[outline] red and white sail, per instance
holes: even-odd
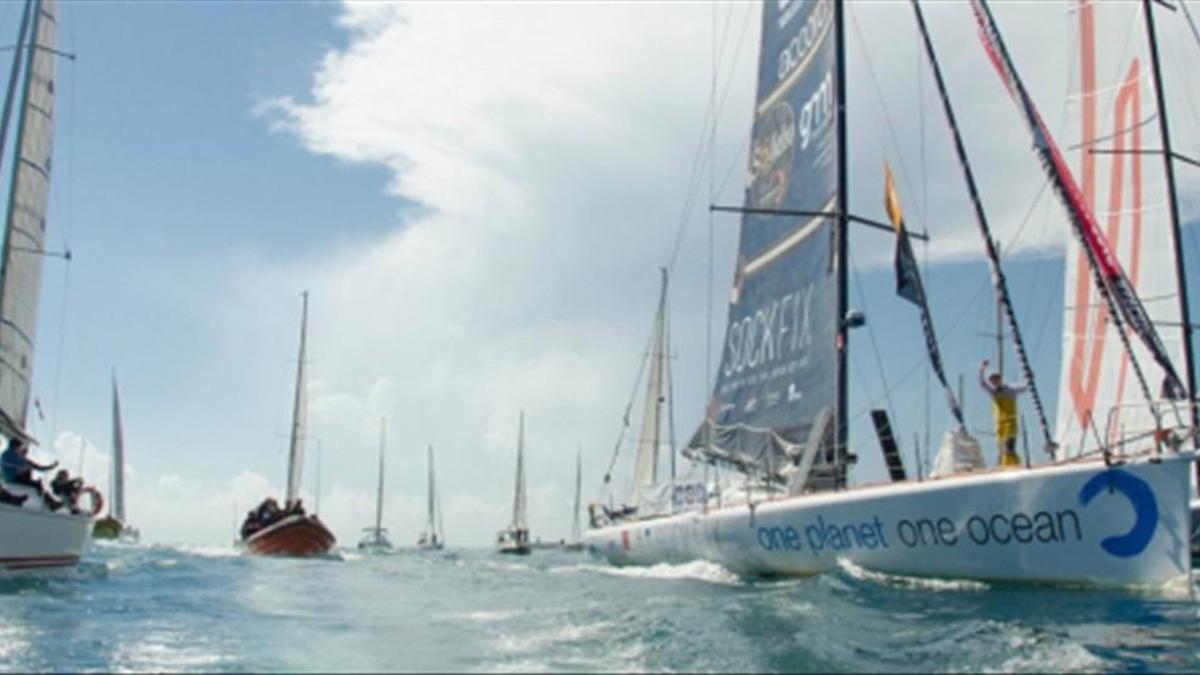
[[[1142,152],[1162,148],[1149,47],[1141,4],[1077,0],[1069,13],[1076,59],[1067,106],[1066,159],[1076,176],[1083,203],[1089,208],[1179,374],[1187,372],[1178,278],[1174,259],[1175,247],[1162,157]],[[1154,429],[1155,422],[1141,392],[1107,306],[1099,294],[1079,239],[1070,239],[1066,254],[1062,365],[1056,434],[1059,442],[1077,452],[1095,449],[1098,437],[1107,443]],[[1160,395],[1166,372],[1139,340],[1131,337],[1134,352],[1156,397]]]

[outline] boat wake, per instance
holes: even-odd
[[[866,569],[846,559],[839,559],[838,564],[841,572],[852,579],[886,586],[931,591],[968,592],[977,592],[989,590],[992,586],[982,581],[959,579],[947,579],[932,577],[919,577],[891,574]]]
[[[718,585],[739,586],[744,583],[741,578],[718,564],[708,561],[698,560],[680,564],[662,563],[644,567],[618,567],[600,564],[580,564],[551,568],[551,573],[570,573],[579,572],[594,573],[627,578],[675,580],[694,580]]]

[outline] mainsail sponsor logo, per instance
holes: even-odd
[[[813,288],[808,286],[759,307],[752,313],[729,323],[727,345],[728,353],[724,363],[724,375],[728,377],[741,374],[748,369],[756,369],[768,364],[773,364],[790,354],[804,351],[812,342],[812,332],[810,326],[810,310],[812,302]]]
[[[822,0],[815,5],[807,19],[785,44],[777,56],[776,77],[777,82],[784,82],[793,74],[803,69],[821,41],[832,22],[833,14],[833,6],[831,0]],[[802,3],[794,2],[792,7],[781,5],[779,27],[783,28],[798,11]]]
[[[1095,476],[1084,485],[1078,495],[1081,506],[1086,507],[1101,491],[1119,492],[1131,503],[1135,513],[1135,523],[1129,531],[1121,535],[1107,537],[1100,542],[1101,547],[1110,554],[1117,557],[1126,558],[1136,556],[1145,550],[1154,536],[1158,522],[1158,513],[1157,502],[1152,489],[1146,482],[1130,473],[1117,469],[1111,469]]]
[[[769,208],[778,206],[786,196],[793,162],[796,132],[795,115],[788,102],[780,102],[771,108],[759,122],[752,158],[752,173],[754,177],[754,201],[760,207]]]

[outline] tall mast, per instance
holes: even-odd
[[[513,510],[512,527],[517,528],[523,528],[525,518],[525,477],[523,461],[523,444],[524,414],[522,409],[519,419],[519,430],[517,452],[517,463]]]
[[[321,482],[322,452],[322,444],[321,439],[317,439],[316,483],[315,488],[313,513],[316,514],[320,512]]]
[[[378,479],[377,490],[375,525],[376,535],[381,531],[384,488],[384,471],[386,432],[386,418],[381,420],[381,434],[379,454]]]
[[[1162,81],[1152,5],[1149,0],[1142,0],[1146,26],[1146,32],[1153,71],[1154,87],[1158,111],[1158,118],[1161,141],[1163,145],[1163,159],[1173,243],[1180,309],[1181,327],[1186,368],[1184,376],[1188,399],[1196,397],[1194,359],[1186,274],[1186,267],[1183,262],[1182,233],[1179,211],[1179,204],[1174,169],[1174,158],[1169,129],[1168,112]],[[1189,404],[1192,428],[1200,427],[1200,417],[1195,404]],[[1195,470],[1200,480],[1200,464]],[[1192,434],[1194,448],[1196,440]]]
[[[427,506],[428,512],[427,531],[432,534],[436,533],[435,524],[435,489],[432,447],[430,444],[427,448],[428,482],[427,485]]]
[[[289,459],[288,463],[286,503],[290,505],[298,497],[302,472],[302,462],[304,435],[306,396],[306,342],[308,307],[308,290],[302,292],[302,317],[291,429],[289,443]]]
[[[14,55],[3,106],[3,110],[0,114],[0,154],[2,154],[5,146],[9,124],[11,119],[12,106],[16,95],[16,86],[20,77],[22,61],[25,55],[25,43],[29,29],[31,10],[36,0],[27,0],[24,7],[15,48]]]
[[[846,216],[849,203],[848,182],[845,54],[844,3],[836,0],[833,3],[836,58],[836,124],[838,164],[837,191],[836,257],[834,262],[836,267],[836,322],[836,398],[835,421],[835,487],[844,486],[846,473],[844,463],[848,445],[848,326],[846,321],[848,309],[848,220]]]
[[[112,439],[113,447],[112,486],[111,491],[112,503],[110,514],[124,524],[125,518],[124,479],[124,458],[123,435],[120,412],[117,382],[114,372],[112,382]]]
[[[986,217],[954,113],[921,9],[917,0],[911,0],[924,47],[932,70],[947,122],[951,130],[955,149],[972,204],[977,225],[984,240],[994,285],[1004,312],[1024,379],[1028,383],[1030,393],[1046,445],[1046,451],[1052,453],[1055,446],[1045,414],[1032,369],[1030,365],[1015,313],[1012,306],[1005,277],[999,256],[999,249],[991,234],[991,230]]]
[[[577,447],[576,475],[573,514],[572,539],[573,543],[579,541],[581,537],[580,517],[581,499],[581,449]]]

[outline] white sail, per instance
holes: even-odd
[[[114,374],[112,385],[112,441],[113,453],[111,501],[110,514],[124,525],[126,518],[124,492],[124,455],[123,432],[121,421],[117,381]]]
[[[630,505],[637,506],[641,503],[642,490],[658,482],[658,455],[661,442],[661,414],[663,399],[662,393],[666,353],[665,344],[665,324],[667,277],[664,269],[659,305],[656,312],[650,354],[650,369],[646,388],[641,431],[638,438],[638,448],[631,491]]]
[[[302,317],[292,420],[289,442],[289,456],[288,461],[286,503],[291,505],[299,496],[302,478],[307,409],[306,400],[306,341],[308,306],[308,291],[302,293],[303,302]]]
[[[48,203],[52,153],[55,66],[57,39],[57,4],[55,0],[42,0],[34,4],[32,31],[33,43],[25,52],[28,59],[22,104],[18,110],[16,156],[11,172],[10,194],[7,209],[2,261],[0,265],[0,420],[4,421],[7,433],[22,433],[26,422],[30,395]]]
[[[426,530],[427,534],[435,534],[435,497],[434,474],[432,446],[428,446],[427,451],[427,523]]]
[[[581,537],[580,508],[581,510],[581,453],[577,450],[575,493],[573,508],[573,521],[571,533],[571,542],[579,542]]]
[[[519,429],[517,453],[517,467],[512,519],[512,529],[527,529],[526,514],[527,507],[525,473],[523,459],[524,425],[524,414],[521,410],[519,421]]]
[[[384,489],[385,450],[386,436],[386,419],[381,420],[381,438],[380,443],[376,505],[375,526],[376,533],[381,532],[383,507]]]
[[[1071,23],[1078,39],[1073,91],[1067,105],[1068,129],[1065,137],[1073,142],[1068,159],[1077,170],[1084,201],[1091,209],[1152,320],[1178,372],[1187,372],[1180,295],[1180,280],[1176,274],[1174,230],[1172,226],[1162,156],[1143,152],[1162,148],[1149,47],[1141,4],[1079,0],[1072,6]],[[1062,363],[1056,436],[1060,443],[1080,453],[1097,449],[1097,438],[1107,444],[1153,431],[1155,422],[1078,243],[1073,237],[1067,247],[1066,258]],[[1134,351],[1154,396],[1160,398],[1164,372],[1138,340],[1132,340]]]

